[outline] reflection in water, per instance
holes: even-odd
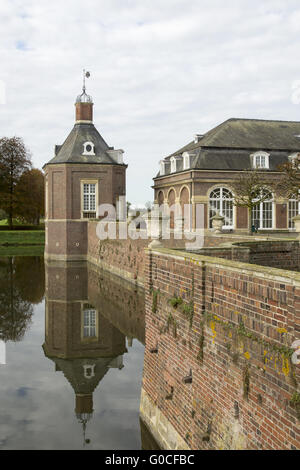
[[[8,257],[6,258],[0,258],[0,339],[5,342],[10,341],[18,342],[22,340],[26,331],[30,324],[33,312],[32,304],[37,304],[43,299],[44,293],[44,267],[43,258],[39,257],[28,257],[20,258]]]
[[[0,339],[16,342],[13,348],[9,346],[7,365],[0,367],[0,449],[37,448],[82,448],[82,438],[78,432],[82,427],[83,443],[87,448],[128,449],[140,449],[139,420],[139,404],[142,370],[142,359],[145,334],[144,327],[144,295],[142,291],[114,276],[98,271],[96,267],[81,263],[49,263],[44,267],[43,258],[35,257],[0,258]],[[73,395],[74,405],[69,407],[70,391]],[[45,316],[42,310],[45,287]],[[73,427],[73,419],[79,422],[80,427]]]
[[[126,335],[130,347],[133,338],[137,338],[144,343],[144,295],[135,289],[124,288],[124,283],[98,272],[93,268],[81,263],[57,264],[50,263],[46,265],[46,297],[45,342],[43,346],[45,355],[55,363],[55,370],[62,372],[74,390],[75,398],[75,411],[77,419],[82,426],[84,445],[90,443],[90,439],[86,439],[86,428],[93,415],[93,394],[99,383],[110,369],[123,369],[123,354],[127,352],[126,345]]]

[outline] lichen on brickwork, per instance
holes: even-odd
[[[299,392],[295,392],[291,398],[290,403],[290,404],[296,411],[298,420],[300,420],[300,394]]]
[[[237,325],[221,319],[215,315],[205,311],[204,316],[208,323],[219,323],[226,332],[230,331],[235,332],[240,337],[247,338],[265,347],[270,351],[278,354],[282,356],[287,359],[290,359],[294,352],[294,350],[284,345],[279,345],[265,340],[261,338],[256,335],[251,331],[247,329],[242,321]]]
[[[249,399],[250,387],[250,379],[249,364],[248,364],[244,367],[243,374],[243,395],[244,399],[248,400]]]
[[[157,313],[158,303],[158,296],[160,292],[159,290],[151,289],[152,297],[152,311],[153,313]]]

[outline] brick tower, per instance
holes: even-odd
[[[115,150],[114,147],[109,147],[93,124],[93,102],[92,97],[86,94],[85,81],[85,73],[82,94],[77,97],[75,105],[76,111],[75,125],[63,144],[55,146],[55,155],[43,168],[45,173],[46,197],[45,220],[46,236],[45,257],[49,259],[74,260],[85,259],[87,252],[87,227],[89,219],[99,218],[99,205],[104,204],[111,204],[117,207],[119,198],[126,195],[126,166],[123,162],[123,150]]]

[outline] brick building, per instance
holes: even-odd
[[[125,335],[106,318],[101,312],[103,305],[102,290],[97,305],[91,305],[89,291],[89,274],[86,263],[70,263],[64,264],[52,262],[46,265],[45,332],[45,341],[43,345],[44,355],[55,363],[55,372],[62,372],[74,391],[75,399],[75,412],[78,422],[82,425],[84,437],[87,424],[93,416],[93,395],[98,385],[111,368],[123,369],[123,355],[127,352]]]
[[[271,183],[280,178],[279,166],[291,159],[297,158],[300,148],[300,122],[273,121],[242,119],[230,119],[203,135],[196,135],[194,141],[164,159],[160,163],[160,170],[154,181],[155,202],[161,204],[166,202],[170,205],[176,203],[192,205],[192,209],[188,222],[188,228],[195,229],[195,204],[203,204],[205,211],[205,229],[212,229],[212,218],[218,210],[225,218],[224,230],[245,231],[248,226],[248,217],[247,208],[234,206],[233,201],[233,192],[232,183],[243,170],[260,169]],[[261,231],[268,230],[286,231],[294,229],[292,218],[300,212],[299,202],[295,200],[286,200],[273,193],[267,184],[265,190],[269,192],[269,197],[255,208],[252,215],[252,221]]]
[[[55,146],[55,156],[44,166],[46,191],[46,215],[45,219],[46,233],[46,241],[45,256],[60,259],[78,259],[86,255],[87,247],[87,223],[89,219],[100,217],[99,208],[100,204],[111,204],[118,208],[118,202],[126,193],[126,166],[123,162],[123,150],[115,150],[114,147],[109,147],[93,124],[93,100],[86,92],[84,84],[82,94],[77,97],[75,105],[76,109],[76,120],[73,128],[63,144]]]

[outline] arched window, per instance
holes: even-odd
[[[262,197],[259,199],[263,199],[263,201],[259,203],[253,208],[252,213],[252,224],[258,229],[273,229],[273,196],[271,192],[267,189],[262,189]]]
[[[171,207],[175,205],[176,198],[175,191],[172,189],[171,189],[168,194],[168,203],[169,207]],[[174,211],[171,211],[170,216],[170,228],[173,229],[174,229],[174,219],[175,221],[174,215]]]
[[[188,189],[185,187],[183,187],[180,193],[180,202],[182,213],[183,218],[184,216],[184,229],[189,230],[190,228],[190,221],[192,220],[192,216],[191,211],[192,207],[190,203],[190,197]]]
[[[157,199],[159,206],[161,206],[164,202],[164,195],[163,191],[159,191]]]
[[[230,229],[234,229],[233,212],[233,195],[228,189],[224,188],[218,188],[211,192],[210,197],[210,228],[212,228],[212,218],[218,213],[225,218],[224,228]]]

